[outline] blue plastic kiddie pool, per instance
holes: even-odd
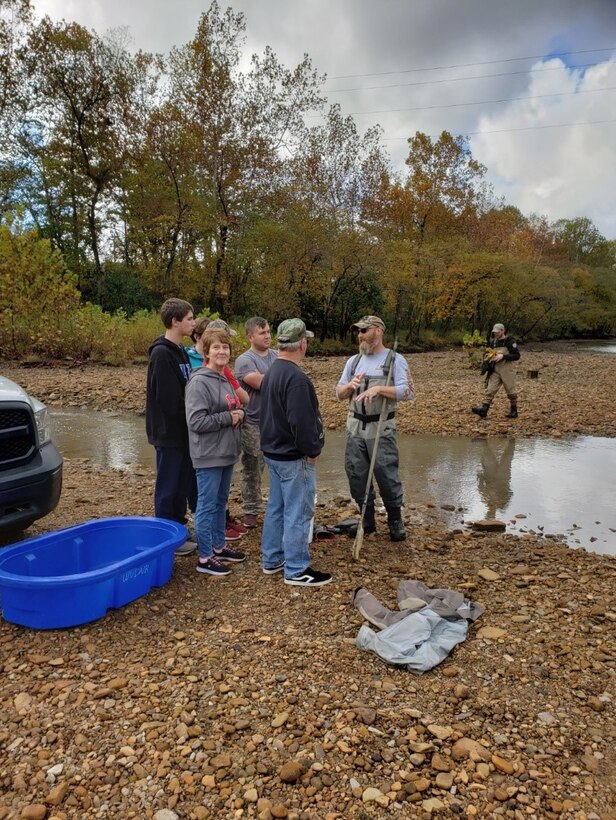
[[[175,549],[186,541],[189,532],[183,525],[164,519],[149,517],[116,517],[90,521],[83,524],[30,539],[0,550],[0,605],[5,621],[38,629],[51,629],[78,625],[101,618],[108,609],[120,607],[146,594],[151,588],[164,585],[171,578]]]

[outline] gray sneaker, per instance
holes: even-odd
[[[182,545],[175,550],[174,555],[179,556],[187,556],[192,554],[196,551],[197,547],[197,543],[192,540],[186,540]]]

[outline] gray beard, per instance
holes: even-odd
[[[359,345],[360,352],[364,355],[372,355],[372,354],[376,348],[377,344],[376,342],[370,343],[366,341],[362,341]]]

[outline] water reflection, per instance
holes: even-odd
[[[477,439],[424,435],[399,437],[400,469],[408,507],[430,503],[454,527],[470,521],[488,517],[497,517],[508,522],[508,529],[513,532],[536,531],[564,534],[570,544],[606,554],[616,554],[616,486],[614,482],[614,464],[616,460],[616,439],[581,437],[571,440],[527,439]],[[64,409],[51,411],[54,438],[64,456],[71,458],[88,458],[106,467],[116,469],[155,468],[154,449],[146,441],[144,419],[133,416],[116,416],[100,412]],[[326,502],[338,494],[348,495],[348,486],[344,470],[344,432],[327,431],[325,448],[318,466],[319,497]]]
[[[518,440],[515,445],[515,454],[511,466],[511,496],[505,506],[499,509],[498,517],[509,521],[510,530],[565,534],[569,545],[580,546],[604,554],[616,554],[616,487],[613,480],[614,465],[616,457],[616,439],[581,437],[568,441],[536,440]],[[465,518],[470,521],[487,513],[488,501],[482,497],[478,485],[477,492],[467,494]]]
[[[139,417],[118,415],[102,412],[73,409],[59,409],[51,411],[54,440],[65,457],[86,458],[111,469],[132,469],[138,466],[155,467],[155,452],[145,437],[145,420]]]
[[[477,476],[479,493],[487,509],[486,518],[497,518],[497,511],[506,509],[513,495],[511,487],[511,474],[513,458],[515,450],[515,439],[508,439],[504,445],[501,439],[487,439],[481,443],[481,466]]]

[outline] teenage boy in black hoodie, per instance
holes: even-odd
[[[191,337],[195,323],[192,305],[184,300],[173,298],[166,300],[161,309],[161,318],[166,329],[165,334],[157,338],[149,348],[146,402],[146,428],[148,440],[156,449],[155,516],[185,524],[187,501],[196,503],[196,481],[188,446],[188,434],[185,413],[185,387],[191,372],[191,366],[187,355],[182,345],[184,337]],[[188,555],[196,550],[196,544],[189,540],[178,550],[176,554]]]

